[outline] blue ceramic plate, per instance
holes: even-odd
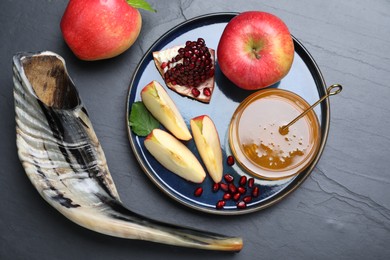
[[[220,37],[226,25],[238,13],[215,13],[194,18],[184,22],[168,31],[154,43],[146,53],[138,65],[133,76],[129,87],[127,99],[126,124],[130,113],[133,102],[140,101],[140,90],[150,82],[156,80],[166,87],[168,93],[176,104],[188,125],[191,118],[204,114],[210,115],[217,128],[223,150],[224,162],[224,173],[229,173],[235,177],[235,184],[242,175],[251,176],[237,165],[229,166],[225,163],[227,156],[231,154],[228,141],[228,130],[231,117],[240,102],[253,92],[242,90],[235,86],[223,75],[216,63],[215,82],[216,86],[210,103],[206,104],[183,97],[168,89],[165,85],[153,61],[152,52],[183,44],[188,40],[195,40],[200,37],[204,38],[206,43],[209,48],[217,49]],[[322,132],[320,149],[313,162],[306,170],[295,176],[287,179],[275,181],[265,180],[256,180],[256,184],[260,189],[260,195],[249,203],[245,209],[238,209],[234,200],[228,201],[223,209],[216,209],[216,203],[223,197],[224,191],[212,192],[213,180],[208,175],[202,184],[195,184],[184,180],[161,166],[149,153],[143,144],[144,138],[135,136],[128,125],[128,134],[131,146],[140,165],[152,182],[167,195],[178,202],[193,209],[213,214],[234,215],[248,213],[263,209],[280,201],[298,187],[309,175],[319,160],[327,138],[329,126],[329,101],[325,100],[315,110],[320,122]],[[272,87],[290,90],[303,97],[310,105],[326,93],[325,82],[315,62],[308,52],[298,40],[294,38],[295,50],[295,56],[293,65],[288,75]],[[201,161],[193,140],[185,143]],[[199,186],[203,187],[203,194],[199,197],[194,196],[194,191]]]

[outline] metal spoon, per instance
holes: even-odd
[[[342,90],[342,85],[338,84],[334,84],[327,88],[326,95],[325,95],[311,106],[286,125],[280,127],[279,129],[279,133],[282,135],[284,135],[288,134],[289,131],[289,127],[295,123],[304,116],[311,110],[325,99],[329,97],[330,96],[335,95],[341,92]]]

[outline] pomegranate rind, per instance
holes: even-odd
[[[165,82],[168,88],[183,96],[185,96],[199,101],[205,103],[209,103],[211,99],[214,90],[215,84],[215,76],[212,76],[198,86],[196,87],[201,93],[197,96],[192,95],[192,88],[185,86]],[[153,57],[156,67],[163,79],[164,79],[164,74],[168,69],[167,65],[163,70],[161,67],[162,63],[167,62],[177,55],[180,48],[185,48],[185,44],[180,46],[175,46],[171,48],[160,51],[153,52]],[[215,69],[215,49],[208,48],[211,55],[211,60],[213,65],[213,69]],[[206,96],[204,93],[204,88],[209,88],[211,94]]]

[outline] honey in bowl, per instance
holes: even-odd
[[[258,177],[266,179],[280,179],[292,176],[301,172],[312,162],[319,147],[320,141],[320,126],[315,112],[311,110],[303,117],[288,128],[281,131],[281,128],[310,107],[310,106],[303,98],[296,94],[286,90],[271,88],[272,89],[261,90],[247,97],[238,107],[233,115],[230,125],[229,134],[229,138],[230,146],[235,157],[239,164],[250,173]]]

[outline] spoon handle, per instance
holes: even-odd
[[[279,132],[282,134],[286,134],[288,133],[288,129],[291,125],[295,123],[304,116],[311,110],[325,99],[329,97],[330,96],[335,95],[341,92],[342,90],[342,85],[338,84],[334,84],[327,88],[326,95],[325,95],[320,99],[317,101],[302,113],[299,115],[289,123],[288,124],[281,127]]]

